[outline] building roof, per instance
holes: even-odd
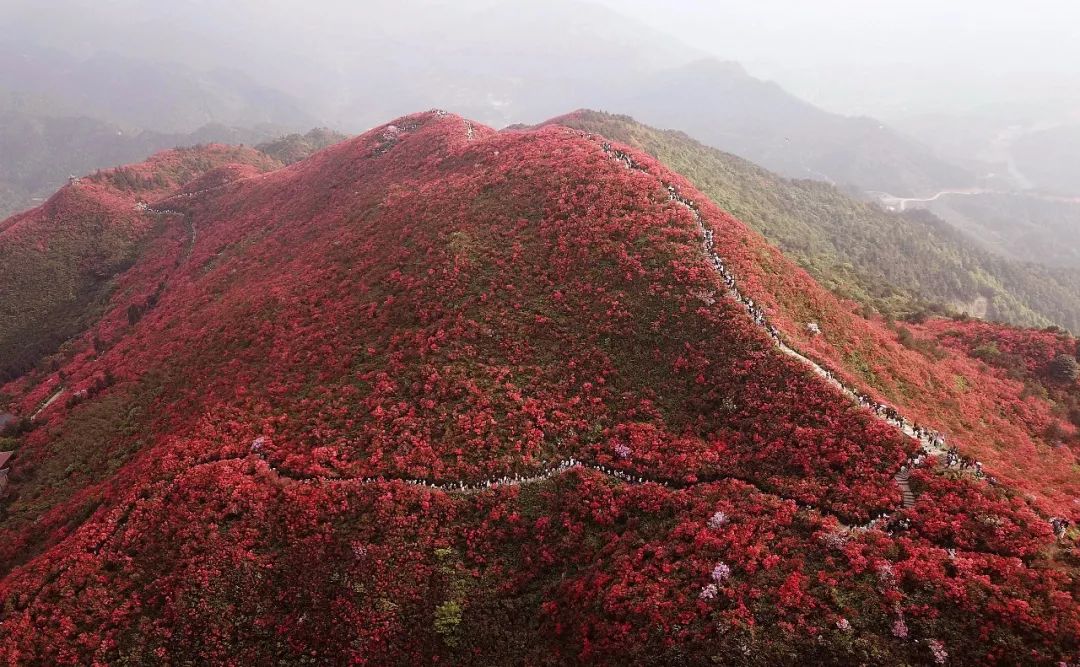
[[[4,468],[11,457],[13,456],[14,452],[0,452],[0,469]]]

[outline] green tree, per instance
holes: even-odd
[[[1064,354],[1056,356],[1049,366],[1049,373],[1051,378],[1059,382],[1066,383],[1071,383],[1076,381],[1080,375],[1080,363],[1074,357]]]

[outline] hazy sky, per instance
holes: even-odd
[[[870,111],[896,106],[906,95],[913,110],[918,111],[935,97],[952,106],[976,105],[993,96],[1008,98],[1019,80],[1052,96],[1069,80],[1074,90],[1080,80],[1080,2],[1066,0],[668,0],[596,0],[676,34],[685,42],[720,56],[742,62],[751,72],[772,77],[801,95],[839,111],[849,111],[862,100]]]
[[[595,56],[555,64],[586,43],[601,51],[620,34],[635,43],[630,53],[639,58],[661,54],[678,46],[607,16],[597,19],[596,5],[603,5],[703,52],[744,64],[752,74],[775,80],[794,93],[829,110],[893,120],[931,112],[978,113],[1009,119],[1027,115],[1035,122],[1075,115],[1080,107],[1080,0],[661,0],[578,0],[594,7],[565,0],[105,0],[0,0],[0,22],[19,24],[17,34],[37,26],[63,48],[98,45],[95,35],[118,51],[137,43],[136,50],[208,65],[259,58],[266,61],[259,75],[275,84],[286,76],[299,88],[323,62],[337,65],[344,77],[358,68],[356,62],[337,55],[344,50],[364,54],[361,64],[388,52],[383,45],[420,39],[423,49],[456,49],[486,57],[501,47],[509,54],[528,41],[534,50],[518,59],[522,63],[563,73],[562,65],[587,70]],[[529,15],[529,37],[484,32],[486,23],[498,31],[502,23],[486,20],[485,11]],[[120,30],[107,31],[100,26],[119,20]],[[402,50],[421,57],[425,51],[410,47]],[[575,50],[566,47],[568,39],[579,43]],[[322,68],[320,77],[336,76]]]

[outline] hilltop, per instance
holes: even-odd
[[[1047,404],[1017,399],[1019,381],[998,376],[959,344],[929,355],[884,322],[862,316],[682,177],[630,146],[560,125],[501,133],[449,113],[409,115],[283,168],[237,155],[143,190],[122,185],[157,183],[155,161],[91,181],[142,229],[167,219],[173,234],[147,235],[80,334],[3,389],[16,416],[36,414],[29,431],[13,436],[12,491],[0,506],[0,660],[75,662],[369,662],[375,664],[619,664],[959,663],[1075,660],[1080,631],[1072,531],[1053,534],[1050,517],[1076,518],[1077,457],[1071,446],[1048,448],[1035,431],[1058,418]],[[981,459],[981,471],[945,463],[944,436],[956,457]],[[17,216],[1,232],[48,238]]]

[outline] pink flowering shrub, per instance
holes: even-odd
[[[726,564],[722,562],[718,562],[712,569],[711,576],[714,581],[718,583],[724,582],[731,574],[731,568]]]

